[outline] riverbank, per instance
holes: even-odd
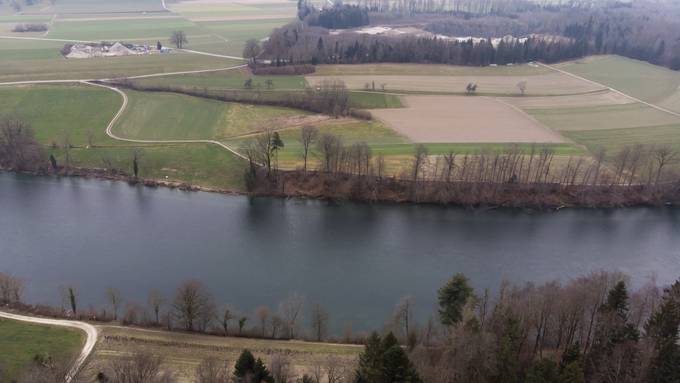
[[[26,175],[87,178],[121,182],[153,188],[160,187],[192,192],[204,192],[228,195],[344,201],[375,203],[419,204],[475,208],[509,208],[547,210],[556,210],[571,208],[605,209],[639,207],[670,207],[680,205],[680,183],[669,183],[658,185],[566,185],[551,183],[527,184],[505,183],[488,183],[420,181],[415,183],[390,177],[381,178],[340,174],[326,174],[318,172],[279,171],[275,182],[260,174],[256,183],[251,184],[248,191],[206,187],[183,182],[165,180],[138,178],[119,170],[74,167],[57,173],[31,172],[18,172]],[[0,171],[13,172],[6,169]]]

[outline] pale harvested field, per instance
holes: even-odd
[[[531,76],[526,78],[511,76],[472,76],[468,75],[454,76],[385,75],[341,76],[307,76],[306,79],[311,85],[316,86],[326,80],[342,80],[349,89],[365,89],[365,85],[375,82],[377,90],[381,88],[381,84],[386,84],[385,90],[389,92],[395,91],[457,93],[464,93],[469,82],[478,84],[477,94],[520,95],[517,85],[521,80],[527,80],[526,96],[542,96],[579,94],[597,91],[604,88],[557,72]]]
[[[300,377],[305,373],[309,374],[316,365],[325,366],[330,357],[351,371],[363,347],[352,345],[340,345],[295,341],[264,340],[177,333],[161,331],[100,326],[100,339],[86,371],[94,375],[105,366],[108,360],[130,355],[136,351],[143,351],[162,356],[164,361],[163,368],[174,373],[180,382],[193,382],[196,368],[205,358],[214,357],[224,362],[232,368],[242,350],[249,349],[256,357],[260,357],[269,366],[274,355],[282,355],[289,360],[294,377]]]
[[[561,143],[567,142],[561,135],[543,126],[537,121],[517,108],[496,99],[484,97],[456,96],[408,96],[403,98],[407,108],[374,110],[372,114],[386,123],[396,131],[415,142],[426,143]]]
[[[555,96],[535,97],[505,97],[501,100],[521,108],[540,109],[566,108],[609,105],[620,105],[634,103],[631,99],[615,92],[605,91],[596,93],[580,95]]]

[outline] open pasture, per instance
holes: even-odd
[[[560,135],[546,128],[532,118],[513,107],[496,99],[483,97],[449,96],[409,96],[404,98],[408,107],[399,109],[379,110],[371,111],[375,116],[388,124],[394,129],[414,142],[431,143],[520,143],[535,142],[556,143],[565,142]]]
[[[38,2],[33,11],[51,14],[80,14],[103,13],[119,13],[166,12],[163,8],[160,0],[117,0],[113,1],[99,0],[63,0],[53,1],[44,0]]]
[[[0,39],[0,82],[35,80],[76,79],[93,79],[112,78],[160,73],[220,68],[243,64],[240,61],[187,53],[176,53],[165,55],[129,56],[96,58],[90,59],[65,59],[58,53],[64,43],[52,42],[30,42],[34,49],[24,48],[16,41],[9,43]]]
[[[191,37],[205,35],[207,34],[191,22],[180,17],[173,18],[159,17],[161,18],[149,17],[111,20],[113,19],[73,19],[66,21],[58,19],[54,24],[49,34],[49,38],[94,41],[124,41],[146,39],[155,44],[156,40],[165,40],[169,38],[173,31],[184,30],[191,44]]]
[[[450,76],[394,75],[359,75],[337,76],[306,76],[307,80],[311,85],[316,86],[327,80],[343,80],[349,89],[365,89],[367,84],[371,89],[374,82],[377,89],[382,89],[384,83],[386,92],[399,92],[397,91],[461,94],[465,93],[467,85],[471,83],[477,84],[477,94],[488,95],[522,95],[517,84],[522,81],[527,81],[526,95],[535,96],[564,95],[582,94],[602,90],[601,87],[555,72],[528,77],[514,76],[485,76],[463,75]]]
[[[210,139],[220,140],[239,135],[260,131],[272,124],[283,126],[307,114],[302,111],[283,108],[229,103],[170,93],[147,93],[127,91],[129,99],[128,109],[113,130],[116,134],[126,138],[153,140]]]
[[[644,145],[648,147],[657,146],[669,146],[676,151],[680,151],[680,123],[675,125],[644,127],[638,128],[574,131],[563,132],[563,134],[577,142],[582,143],[591,150],[596,150],[603,147],[607,152],[608,156],[612,158],[623,149],[626,147],[632,147],[636,145]],[[676,166],[679,165],[675,162],[670,165]]]
[[[574,108],[544,109],[527,109],[530,114],[550,128],[560,131],[597,130],[606,129],[637,128],[675,124],[680,124],[680,118],[639,103],[631,104]]]
[[[0,382],[12,382],[19,377],[21,371],[31,363],[36,355],[41,355],[50,357],[57,361],[64,360],[68,361],[76,356],[85,340],[83,334],[78,330],[49,326],[31,324],[5,319],[0,319],[0,361],[2,361],[2,369],[0,369]]]
[[[121,97],[115,93],[105,89],[81,85],[42,85],[38,86],[0,87],[0,115],[18,118],[30,124],[38,141],[45,145],[55,144],[62,145],[67,138],[73,146],[87,146],[89,136],[93,145],[110,145],[118,143],[109,139],[105,132],[105,128],[122,103]]]
[[[170,9],[174,12],[182,15],[188,19],[194,21],[214,21],[255,20],[278,19],[285,17],[295,17],[296,13],[296,4],[290,1],[284,0],[235,1],[231,0],[190,0],[169,4]]]
[[[603,84],[648,102],[661,104],[673,110],[680,111],[680,87],[680,72],[640,61],[617,56],[593,56],[581,60],[577,60],[558,65],[558,68],[577,75]],[[670,104],[664,102],[669,99],[677,101]]]

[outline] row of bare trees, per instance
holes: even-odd
[[[180,284],[173,297],[166,297],[156,289],[150,291],[145,305],[132,302],[126,302],[120,291],[114,288],[106,288],[105,295],[107,304],[98,309],[93,308],[79,309],[79,296],[77,287],[69,286],[62,289],[62,310],[48,310],[40,313],[45,315],[66,316],[89,320],[104,321],[119,321],[124,324],[152,327],[164,327],[169,330],[175,330],[207,333],[228,336],[242,336],[275,339],[307,339],[321,342],[327,340],[329,335],[330,315],[323,305],[316,303],[308,303],[304,297],[293,292],[284,298],[274,310],[264,305],[258,306],[251,315],[230,305],[218,305],[209,290],[199,281],[191,280]],[[19,303],[24,284],[18,279],[5,274],[0,274],[0,303]]]
[[[501,149],[458,153],[452,149],[446,153],[432,155],[424,144],[416,146],[411,161],[410,170],[395,174],[396,178],[416,182],[425,181],[502,184],[548,184],[592,186],[603,185],[619,185],[626,186],[641,185],[652,186],[675,180],[676,173],[672,166],[677,164],[679,153],[669,145],[641,145],[627,146],[614,155],[608,156],[605,149],[596,149],[592,158],[580,155],[566,157],[557,153],[554,146],[533,144],[529,146],[509,145]],[[364,142],[346,144],[340,136],[321,132],[316,127],[306,126],[301,129],[298,139],[301,148],[300,153],[303,163],[302,170],[306,174],[312,159],[316,160],[318,172],[328,174],[349,174],[361,177],[368,176],[381,178],[386,175],[385,158],[379,155],[374,157],[371,147]],[[285,144],[277,132],[271,129],[267,129],[243,149],[253,164],[263,164],[269,173],[276,169],[274,160],[278,152]]]

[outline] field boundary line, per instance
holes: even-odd
[[[619,90],[586,78],[577,75],[555,67],[550,65],[544,64],[540,62],[537,64],[553,70],[560,73],[583,81],[606,88],[607,89],[630,99],[638,103],[640,103],[665,113],[670,114],[677,117],[680,117],[680,113],[676,112],[645,101],[625,93]]]
[[[0,311],[0,317],[13,320],[30,323],[55,326],[73,328],[83,331],[86,335],[86,341],[80,354],[64,379],[66,383],[70,383],[75,377],[87,359],[91,354],[97,342],[98,336],[98,330],[93,326],[85,322],[64,320],[52,319],[18,315]]]

